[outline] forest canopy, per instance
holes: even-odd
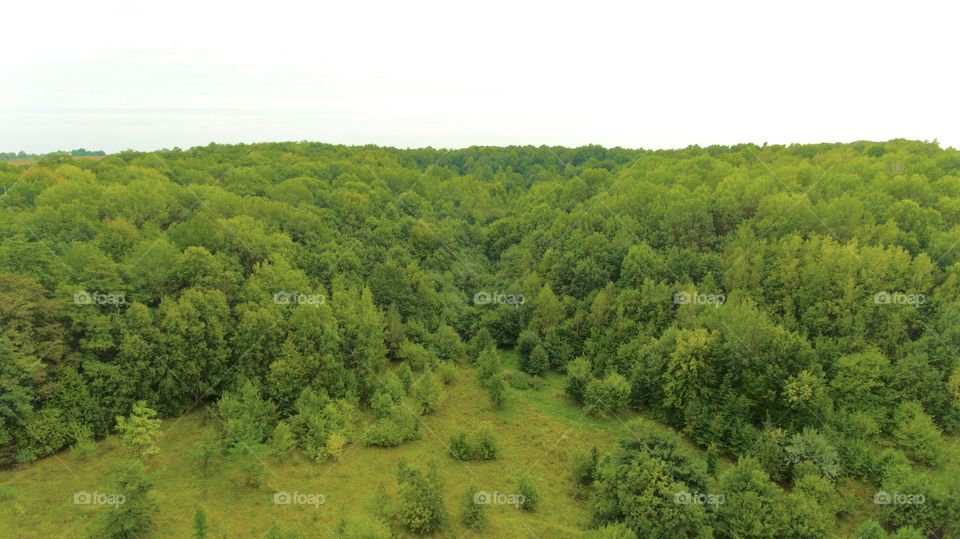
[[[605,418],[633,410],[675,429],[712,458],[729,458],[736,465],[714,482],[711,470],[676,453],[674,442],[653,437],[627,441],[580,469],[593,529],[641,536],[824,537],[843,511],[833,485],[850,478],[886,492],[923,492],[924,512],[889,504],[860,531],[946,537],[960,535],[960,473],[947,448],[960,426],[960,152],[926,142],[896,140],[847,144],[711,146],[659,151],[598,147],[475,147],[458,150],[353,147],[304,142],[210,146],[82,159],[58,153],[23,164],[0,163],[0,468],[26,465],[79,443],[128,429],[211,405],[223,421],[223,447],[246,447],[285,438],[317,460],[332,458],[345,443],[397,447],[416,436],[421,421],[440,406],[445,364],[473,366],[494,403],[506,389],[498,374],[498,350],[516,350],[526,376],[563,375],[566,396],[588,415]],[[435,471],[404,468],[399,475],[399,489],[415,489],[422,504],[435,504],[443,488]],[[456,439],[463,460],[495,458],[490,434]],[[673,504],[676,488],[705,493],[711,488],[727,496],[720,507]],[[450,519],[432,508],[415,533],[430,533]],[[376,422],[367,430],[356,429],[357,417],[370,412]],[[140,439],[137,449],[149,452],[152,441]]]

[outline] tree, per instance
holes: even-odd
[[[548,354],[544,346],[537,344],[529,354],[525,361],[522,362],[522,367],[525,372],[535,375],[539,375],[546,371],[550,363]]]
[[[566,391],[567,395],[578,402],[583,402],[588,384],[592,378],[592,367],[590,363],[586,358],[580,357],[571,362],[567,366],[567,376]]]
[[[397,479],[400,503],[399,510],[399,516],[401,524],[410,531],[419,534],[435,533],[443,528],[447,522],[447,511],[443,497],[443,481],[440,477],[434,464],[430,465],[426,473],[409,466],[402,459],[398,466]]]
[[[438,409],[443,396],[443,391],[442,386],[436,374],[432,372],[428,372],[422,376],[418,382],[413,386],[413,397],[419,408],[421,414],[429,414],[434,412]]]
[[[237,446],[250,446],[263,443],[271,433],[276,423],[276,409],[273,403],[262,398],[260,391],[252,382],[246,381],[236,390],[225,393],[218,403],[217,408],[223,423],[223,436],[224,444],[228,449]]]
[[[931,465],[939,465],[944,459],[941,433],[931,418],[924,412],[919,402],[912,401],[903,403],[898,407],[894,415],[894,424],[893,437],[901,448],[912,458],[923,463]]]
[[[276,425],[270,437],[269,446],[274,457],[280,462],[284,461],[296,447],[296,439],[293,431],[286,421],[281,420]]]
[[[118,416],[116,428],[121,435],[124,444],[135,449],[142,459],[159,453],[159,447],[157,443],[160,435],[161,420],[156,419],[157,412],[146,405],[145,401],[139,401],[133,405],[133,409],[128,417]]]
[[[101,512],[102,516],[95,526],[93,536],[107,539],[130,539],[146,536],[153,528],[153,519],[159,509],[156,503],[150,498],[149,493],[153,486],[153,480],[145,474],[143,464],[137,461],[118,464],[115,476],[116,494],[123,497],[123,502],[110,510]]]

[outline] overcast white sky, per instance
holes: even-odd
[[[20,0],[3,6],[0,53],[0,151],[44,152],[62,149],[144,150],[221,143],[285,140],[315,140],[334,143],[450,147],[517,144],[602,145],[657,148],[744,142],[773,143],[872,140],[900,137],[940,141],[942,146],[960,146],[957,3],[852,1],[752,2],[630,2],[414,1],[264,2],[177,0],[159,2],[96,0],[63,2]]]

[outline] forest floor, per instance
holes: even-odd
[[[461,369],[460,379],[446,389],[446,398],[437,412],[425,417],[421,438],[396,448],[369,448],[358,442],[346,446],[339,461],[317,464],[296,453],[281,464],[267,457],[260,488],[245,486],[243,471],[219,455],[206,478],[198,474],[190,453],[197,442],[216,440],[218,420],[200,409],[164,422],[159,454],[149,460],[148,471],[156,479],[151,495],[161,507],[155,521],[154,538],[191,538],[193,513],[201,506],[210,522],[209,538],[262,537],[274,522],[283,530],[299,530],[307,537],[333,537],[338,520],[373,511],[379,484],[395,499],[397,463],[402,459],[423,469],[433,460],[443,478],[450,523],[444,537],[581,537],[588,522],[587,503],[577,500],[570,470],[571,454],[597,446],[602,450],[629,436],[633,424],[663,432],[671,429],[634,413],[603,419],[584,416],[582,409],[564,396],[562,376],[551,372],[537,389],[511,390],[506,405],[494,410],[471,370]],[[101,441],[93,454],[82,460],[68,451],[15,470],[0,471],[0,486],[8,487],[6,494],[0,491],[0,538],[82,538],[101,511],[111,511],[111,506],[74,504],[75,492],[111,493],[113,471],[119,461],[132,456],[116,436]],[[535,512],[526,512],[509,505],[487,506],[487,526],[478,533],[460,523],[463,500],[470,485],[487,492],[514,493],[518,474],[530,476],[540,492],[540,504]],[[497,460],[485,462],[458,462],[447,451],[449,436],[461,429],[470,431],[485,420],[497,432],[500,454]],[[839,487],[844,496],[853,500],[838,526],[837,537],[846,536],[863,518],[875,515],[871,487],[848,480]],[[322,505],[274,505],[273,494],[279,491],[324,495]],[[504,354],[509,370],[516,370],[516,356],[510,351]],[[700,450],[685,438],[681,449],[691,452]],[[721,459],[719,472],[731,465]]]

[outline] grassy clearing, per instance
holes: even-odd
[[[148,465],[157,482],[152,494],[161,507],[153,537],[185,537],[191,534],[191,521],[196,507],[203,507],[211,524],[211,537],[262,537],[273,521],[285,529],[299,529],[309,536],[330,537],[342,513],[349,516],[369,511],[380,483],[394,496],[397,464],[401,458],[421,467],[435,460],[445,481],[452,536],[468,536],[473,533],[459,522],[462,499],[469,485],[491,492],[514,493],[518,474],[529,473],[540,490],[542,502],[536,513],[527,513],[508,506],[489,505],[484,535],[536,537],[577,537],[586,521],[585,505],[573,498],[567,463],[570,454],[580,448],[611,445],[622,427],[621,420],[582,419],[576,406],[554,395],[553,381],[539,390],[511,391],[512,398],[503,410],[494,410],[469,371],[463,371],[460,380],[449,389],[440,411],[426,418],[421,438],[398,448],[384,449],[349,444],[339,462],[316,464],[297,456],[280,465],[267,459],[261,488],[243,487],[242,472],[220,456],[208,478],[198,476],[189,455],[194,444],[217,436],[216,420],[199,411],[165,423],[160,452]],[[95,454],[82,461],[68,451],[18,470],[0,472],[0,484],[13,488],[13,496],[0,502],[0,537],[79,537],[100,511],[112,510],[108,506],[74,505],[74,492],[111,492],[110,476],[115,463],[131,455],[114,436],[99,443]],[[448,456],[446,444],[450,435],[458,429],[472,429],[485,420],[497,431],[501,455],[496,461],[460,463]],[[325,503],[320,506],[274,505],[273,494],[277,491],[325,494]]]
[[[152,538],[179,538],[192,536],[191,520],[197,507],[203,507],[211,524],[210,537],[262,537],[274,521],[284,530],[301,530],[306,537],[332,537],[340,517],[372,512],[377,489],[381,483],[392,497],[396,495],[395,474],[400,458],[422,467],[435,460],[444,479],[451,524],[445,536],[466,537],[479,535],[459,523],[462,499],[469,485],[488,492],[513,493],[519,473],[530,474],[540,491],[542,501],[536,513],[527,513],[509,506],[487,506],[488,524],[481,535],[511,537],[579,537],[588,518],[585,504],[575,499],[568,463],[572,453],[595,446],[608,449],[618,439],[631,436],[629,422],[637,421],[648,429],[676,432],[634,412],[606,419],[585,416],[579,406],[564,397],[562,376],[552,372],[542,379],[539,389],[511,390],[509,403],[501,410],[493,409],[471,370],[462,370],[459,381],[449,388],[439,412],[426,417],[421,438],[394,449],[369,448],[357,443],[348,445],[339,462],[316,464],[297,454],[281,464],[267,459],[260,488],[245,487],[242,471],[219,455],[208,477],[199,476],[189,455],[194,445],[217,437],[217,420],[200,410],[165,422],[160,454],[149,461],[149,470],[157,481],[152,495],[161,507]],[[114,436],[99,443],[95,453],[83,461],[68,451],[17,470],[0,472],[0,485],[12,488],[13,495],[0,495],[0,538],[79,537],[107,506],[73,504],[75,491],[111,493],[111,474],[117,463],[132,455]],[[501,455],[495,462],[457,462],[447,454],[449,436],[460,429],[472,430],[485,420],[497,431]],[[855,481],[843,481],[838,490],[851,503],[837,524],[836,537],[848,536],[864,518],[875,517],[877,508],[871,503],[874,488]],[[272,496],[278,491],[324,494],[326,502],[318,507],[303,505],[274,505]],[[508,351],[504,356],[508,371],[515,371],[517,357]],[[950,458],[957,461],[960,447],[955,439],[949,440]],[[691,453],[701,452],[693,443],[683,438],[682,448]],[[721,472],[733,463],[722,459],[718,466]]]

